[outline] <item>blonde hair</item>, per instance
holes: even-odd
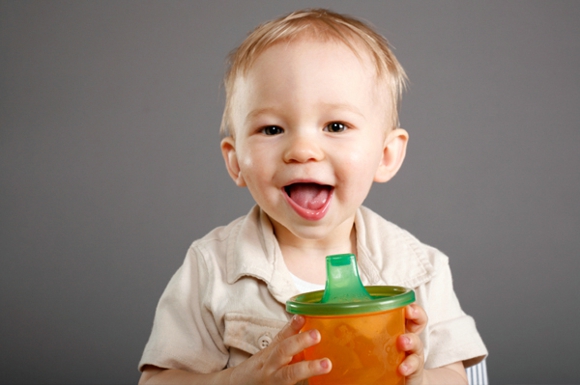
[[[224,80],[226,95],[226,101],[220,131],[222,137],[233,135],[231,118],[232,102],[235,83],[237,78],[245,75],[258,56],[274,44],[291,40],[304,35],[325,41],[332,40],[344,43],[358,56],[360,57],[353,43],[353,39],[362,44],[368,51],[375,65],[378,78],[386,81],[389,89],[392,103],[392,127],[396,128],[398,124],[398,105],[407,80],[404,70],[392,52],[386,39],[374,30],[370,25],[349,16],[340,14],[324,9],[307,9],[293,12],[287,15],[262,24],[252,31],[239,47],[229,55],[228,68]]]

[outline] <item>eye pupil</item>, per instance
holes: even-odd
[[[264,128],[263,131],[266,135],[276,135],[280,133],[281,133],[281,128],[277,126],[268,126]]]
[[[329,125],[329,131],[334,132],[340,132],[344,131],[345,127],[344,124],[338,122],[334,122]]]

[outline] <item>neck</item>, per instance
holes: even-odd
[[[326,256],[337,254],[352,253],[356,254],[356,231],[353,223],[348,234],[340,238],[338,242],[329,243],[318,240],[302,240],[299,242],[288,242],[288,238],[280,236],[276,234],[281,252],[287,267],[293,274],[301,279],[311,283],[324,284],[326,281]]]

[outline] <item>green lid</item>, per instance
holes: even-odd
[[[394,309],[411,304],[415,299],[414,290],[397,286],[369,286],[365,288],[361,282],[354,254],[341,254],[326,257],[327,277],[325,290],[311,292],[298,295],[287,301],[286,309],[289,313],[305,315],[346,315],[376,312]]]

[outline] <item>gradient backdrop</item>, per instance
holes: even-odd
[[[368,20],[389,38],[410,79],[410,87],[403,100],[401,122],[411,135],[406,163],[392,182],[375,187],[365,204],[449,255],[457,293],[466,311],[474,316],[490,352],[488,367],[492,384],[580,383],[579,347],[580,193],[580,1],[275,1],[0,1],[0,383],[45,384],[128,384],[138,382],[137,364],[150,331],[156,303],[191,242],[215,227],[246,213],[253,203],[247,191],[237,188],[227,175],[218,146],[223,93],[220,87],[225,57],[257,23],[298,8],[323,6]]]

